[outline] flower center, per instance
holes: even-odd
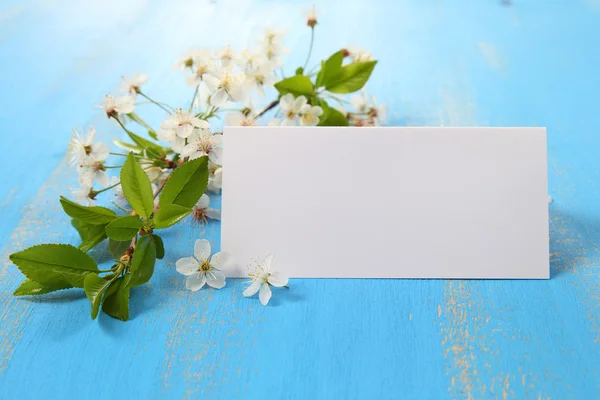
[[[207,136],[203,135],[198,137],[197,142],[197,146],[198,150],[205,153],[209,153],[213,150],[213,146],[211,138]]]
[[[92,146],[90,145],[86,145],[88,146],[84,146],[85,154],[87,155],[91,154],[92,150]]]
[[[200,264],[200,265],[198,269],[199,272],[209,272],[211,269],[211,265],[208,259],[204,259]]]
[[[192,217],[193,215],[193,221],[197,224],[199,225],[207,223],[207,219],[208,219],[205,208],[194,207]]]

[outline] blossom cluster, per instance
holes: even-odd
[[[45,244],[32,247],[10,256],[26,278],[14,295],[36,295],[76,287],[83,288],[92,306],[91,317],[96,318],[100,308],[110,316],[124,320],[129,318],[129,289],[147,283],[154,272],[155,260],[165,257],[165,246],[158,232],[185,220],[202,225],[221,218],[220,210],[210,207],[211,199],[208,193],[219,194],[222,188],[223,156],[222,124],[242,126],[375,126],[386,123],[386,108],[365,92],[365,87],[377,63],[368,52],[345,47],[309,67],[318,17],[314,6],[306,15],[306,24],[310,30],[310,47],[303,66],[297,67],[291,75],[286,74],[285,55],[290,52],[284,43],[285,34],[282,30],[267,29],[251,48],[238,51],[229,46],[217,50],[193,49],[176,62],[175,67],[183,72],[183,81],[192,88],[190,98],[175,107],[152,98],[146,90],[150,78],[141,72],[124,78],[118,94],[109,94],[97,105],[106,116],[123,130],[123,138],[112,139],[117,150],[96,139],[96,130],[90,126],[86,132],[76,128],[69,144],[69,164],[76,169],[79,186],[71,191],[76,202],[61,196],[61,205],[82,240],[78,247],[67,244]],[[185,276],[185,288],[195,291],[207,286],[219,289],[225,286],[225,277],[221,270],[231,259],[225,252],[212,255],[209,241],[197,239],[193,256],[177,260],[176,270]],[[272,269],[273,256],[269,255],[257,261],[244,296],[249,297],[257,293],[262,304],[267,304],[272,296],[271,287],[287,287],[288,278]],[[113,259],[112,268],[101,270],[88,252],[106,239]],[[153,128],[141,117],[149,106],[162,115],[160,126]],[[95,206],[97,196],[110,190],[114,193],[113,208]]]

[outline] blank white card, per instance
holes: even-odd
[[[399,127],[377,128],[271,127],[226,127],[224,133],[224,158],[221,249],[231,254],[236,263],[223,272],[230,277],[247,276],[250,259],[274,252],[274,267],[291,277],[324,278],[549,278],[549,253],[546,133],[545,128],[467,128]]]

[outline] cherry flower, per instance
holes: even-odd
[[[91,186],[95,180],[102,186],[107,187],[110,183],[110,179],[106,172],[106,168],[104,164],[106,157],[101,154],[93,154],[85,157],[81,162],[78,169],[79,179],[80,183],[83,182],[87,183]]]
[[[265,88],[269,88],[273,86],[274,83],[278,81],[278,78],[274,75],[273,70],[268,63],[267,63],[250,68],[247,72],[247,78],[249,82],[251,89],[255,89],[260,96],[265,96]]]
[[[100,105],[105,111],[108,117],[116,117],[118,113],[118,115],[128,114],[133,112],[135,107],[135,97],[129,94],[126,95],[114,97],[111,95],[106,95],[105,99]]]
[[[141,74],[136,72],[131,78],[123,77],[122,91],[131,95],[135,95],[140,92],[140,88],[143,84],[147,82],[148,78],[148,74]]]
[[[319,122],[319,118],[323,113],[323,109],[319,106],[313,106],[306,104],[301,107],[299,114],[300,118],[300,124],[304,126],[316,126]]]
[[[89,127],[87,134],[84,138],[75,128],[73,132],[73,137],[70,141],[69,148],[69,165],[79,164],[86,156],[91,156],[96,159],[100,159],[103,161],[109,156],[109,148],[102,142],[93,143],[96,135],[96,131],[93,127]]]
[[[224,67],[229,67],[235,59],[235,55],[233,51],[229,45],[227,45],[224,49],[220,49],[216,51],[216,58],[221,61],[221,66]]]
[[[219,193],[222,187],[222,166],[216,164],[209,160],[208,166],[209,174],[209,178],[207,188],[208,191],[215,193]]]
[[[203,156],[208,155],[210,161],[216,164],[221,164],[222,150],[222,135],[215,135],[211,133],[209,129],[196,129],[188,139],[188,144],[183,147],[180,154],[184,157],[188,157],[191,159],[195,159]]]
[[[161,123],[161,127],[157,133],[158,138],[161,140],[169,141],[176,152],[181,152],[185,145],[185,139],[189,137],[194,131],[195,128],[207,129],[211,127],[207,121],[199,119],[189,112],[184,113],[182,109],[178,109],[177,113],[173,114],[167,119]]]
[[[259,43],[259,47],[263,53],[265,57],[271,64],[273,68],[278,68],[283,66],[283,55],[288,53],[290,50],[282,45],[285,34],[284,30],[266,29],[264,37]]]
[[[184,70],[188,68],[193,68],[194,64],[195,58],[204,54],[205,53],[201,50],[197,49],[193,49],[189,51],[183,56],[183,57],[178,60],[174,67],[174,68],[178,68]]]
[[[290,93],[289,93],[281,97],[280,102],[280,107],[283,113],[284,117],[283,121],[281,123],[282,126],[293,126],[298,125],[298,114],[303,106],[307,103],[307,99],[303,96],[296,98]]]
[[[249,86],[246,80],[246,76],[240,72],[236,73],[230,68],[225,68],[220,70],[217,76],[208,75],[203,79],[211,93],[209,102],[212,106],[221,107],[230,101],[235,102],[244,102],[247,100],[249,93]]]
[[[226,283],[224,274],[218,269],[223,267],[229,260],[229,254],[222,252],[218,252],[211,257],[211,245],[206,239],[199,239],[195,241],[194,250],[194,256],[179,259],[176,263],[176,271],[186,276],[185,281],[186,288],[192,291],[198,291],[206,284],[216,289],[224,287]]]
[[[193,63],[192,74],[187,76],[186,81],[187,84],[192,87],[195,87],[201,84],[208,75],[212,76],[216,76],[218,74],[217,67],[214,62],[206,52],[203,52],[196,55],[193,59]]]
[[[80,188],[72,188],[71,191],[76,201],[87,203],[89,206],[94,205],[95,201],[95,195],[91,185],[85,182],[80,182]]]
[[[225,115],[224,120],[227,125],[234,126],[255,126],[254,116],[251,112],[245,113],[238,111],[234,111]]]
[[[282,126],[294,126],[300,124],[301,125],[308,126],[317,125],[319,121],[319,117],[324,112],[320,106],[312,106],[308,104],[306,97],[302,96],[296,98],[291,94],[289,93],[281,97],[280,102],[280,107],[283,112],[285,118],[281,123]]]
[[[259,298],[261,303],[266,306],[271,298],[272,294],[270,286],[279,287],[285,287],[288,283],[288,278],[281,273],[273,270],[272,265],[274,255],[271,253],[257,262],[257,266],[255,270],[248,275],[251,279],[251,285],[242,293],[246,297],[250,297],[259,292]]]
[[[208,219],[219,220],[221,219],[221,210],[213,208],[209,208],[210,200],[209,195],[203,194],[193,208],[192,213],[193,220],[198,224],[204,224],[208,222]]]

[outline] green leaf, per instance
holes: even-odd
[[[304,69],[303,67],[298,67],[295,72],[295,75],[303,75]]]
[[[340,73],[344,56],[344,50],[340,50],[332,55],[325,61],[321,61],[321,69],[317,76],[316,82],[316,86],[319,87],[326,85],[331,81],[331,79]]]
[[[118,275],[118,273],[113,276],[109,279],[102,278],[98,274],[94,273],[90,273],[85,277],[84,284],[84,288],[86,295],[91,303],[92,307],[91,312],[91,316],[94,320],[97,316],[102,299],[105,292],[109,287],[116,279]]]
[[[318,126],[348,126],[348,121],[346,116],[336,109],[329,106],[325,101],[321,101],[320,104],[323,109],[323,113],[320,118]]]
[[[73,218],[78,219],[88,224],[97,225],[103,225],[108,223],[115,219],[117,216],[115,212],[107,208],[98,206],[83,206],[67,199],[61,196],[60,201],[62,207],[66,214]]]
[[[120,176],[121,180],[121,184],[125,197],[136,213],[144,218],[149,218],[153,211],[154,206],[152,189],[149,178],[139,165],[131,152],[130,152],[121,170]]]
[[[275,87],[279,92],[282,96],[288,93],[292,94],[296,97],[303,95],[309,96],[313,94],[314,87],[312,83],[308,77],[303,75],[297,75],[287,78],[275,83]]]
[[[131,278],[127,284],[127,286],[132,287],[138,286],[144,284],[151,278],[153,274],[156,256],[156,248],[155,243],[151,240],[149,236],[142,236],[136,245],[130,267]]]
[[[108,245],[109,250],[112,256],[118,261],[121,257],[127,250],[130,246],[131,242],[131,240],[123,241],[117,241],[109,238]]]
[[[84,277],[91,272],[98,272],[97,265],[91,257],[82,251],[71,245],[57,244],[44,244],[31,247],[20,252],[10,255],[10,260],[19,267],[20,271],[28,278],[45,286],[62,286],[71,285],[77,287],[83,287]]]
[[[120,277],[112,283],[106,292],[104,298],[102,305],[102,310],[107,314],[126,322],[129,318],[129,303],[130,289],[126,283],[126,277]]]
[[[163,259],[164,257],[165,252],[164,245],[163,241],[161,237],[153,233],[152,238],[155,242],[156,248],[156,258],[159,259]]]
[[[85,252],[87,252],[107,238],[105,230],[105,225],[93,225],[82,221],[78,219],[73,218],[71,221],[71,225],[77,230],[82,241],[83,242],[79,245],[79,249]]]
[[[204,156],[199,158],[185,162],[173,171],[167,181],[161,193],[159,200],[159,204],[161,208],[169,204],[176,204],[188,208],[192,208],[200,198],[205,191],[208,183],[208,157]]]
[[[124,241],[131,240],[138,232],[143,225],[143,221],[139,217],[135,216],[124,216],[116,219],[109,224],[105,228],[107,236],[111,239],[119,241]]]
[[[143,148],[135,144],[132,144],[115,139],[113,139],[113,143],[117,146],[128,151],[130,151],[136,154],[142,153],[143,149]]]
[[[338,74],[331,78],[329,82],[325,83],[325,88],[332,93],[344,94],[354,92],[361,89],[365,84],[369,78],[377,62],[378,61],[369,61],[367,62],[363,62],[353,63],[343,66]]]
[[[192,212],[192,209],[175,204],[166,204],[158,209],[154,216],[155,229],[163,229],[171,226],[175,224],[190,213]]]
[[[127,133],[128,135],[133,141],[136,145],[150,152],[155,155],[162,155],[166,154],[166,150],[161,146],[146,139],[145,139],[138,135],[128,130]]]
[[[155,140],[157,140],[157,135],[156,133],[151,126],[150,126],[134,112],[131,113],[126,115],[129,117],[129,118],[145,128],[148,132],[149,136]]]
[[[14,291],[13,295],[18,296],[28,296],[39,295],[49,293],[55,291],[69,288],[74,287],[69,284],[49,286],[45,286],[38,283],[29,279],[27,279]]]

